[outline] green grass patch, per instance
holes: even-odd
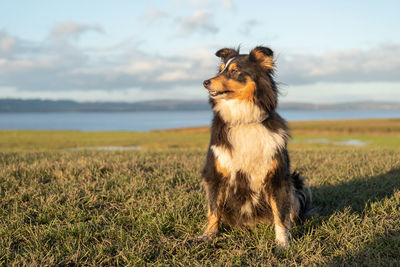
[[[180,148],[191,148],[206,147],[209,139],[208,134],[191,134],[162,131],[140,132],[91,132],[69,131],[35,131],[25,130],[21,131],[13,130],[4,130],[0,132],[0,151],[50,151],[75,148],[85,148],[104,146],[120,146],[124,147],[133,146],[139,146],[143,149],[150,150],[154,150]]]
[[[206,149],[209,141],[209,127],[198,127],[192,128],[145,132],[94,132],[64,131],[0,130],[0,151],[50,151],[75,148],[88,148],[102,146],[120,146],[124,147],[135,146],[139,146],[144,150],[187,149]],[[366,142],[366,146],[385,147],[400,147],[400,119],[377,119],[373,120],[326,121],[294,122],[290,123],[291,132],[294,142],[293,146],[298,147],[295,141],[301,141],[317,139],[327,139],[333,141],[342,141],[354,139]],[[311,147],[332,146],[332,144],[301,142],[301,147],[309,146]]]
[[[1,131],[0,141],[2,150],[0,154],[0,265],[120,265],[143,266],[185,265],[189,266],[208,265],[321,266],[332,265],[395,266],[400,260],[400,148],[393,133],[381,132],[369,135],[361,132],[349,135],[361,141],[361,137],[396,140],[381,146],[378,142],[362,147],[337,146],[328,144],[290,143],[290,152],[293,169],[298,169],[306,178],[313,192],[315,205],[319,210],[318,214],[303,224],[294,226],[291,247],[286,251],[279,251],[275,246],[273,228],[268,225],[258,225],[253,231],[225,230],[212,242],[201,243],[193,242],[193,238],[203,231],[206,219],[200,173],[205,158],[208,135],[205,128],[144,133],[106,132]],[[61,151],[65,148],[97,146],[127,146],[142,145],[143,151]],[[293,135],[296,140],[326,137],[335,140],[341,140],[349,134],[324,132]]]

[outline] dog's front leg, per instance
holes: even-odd
[[[221,192],[219,183],[215,180],[205,180],[204,184],[204,188],[206,193],[207,205],[207,226],[205,232],[198,238],[202,239],[211,239],[216,236],[218,232],[221,219],[220,208],[220,203],[223,197]]]
[[[277,244],[280,248],[288,248],[289,244],[290,231],[291,225],[290,216],[289,218],[290,210],[290,195],[286,196],[286,194],[282,194],[283,189],[279,194],[274,194],[268,198],[270,203],[273,215],[274,228],[275,232],[275,240]]]

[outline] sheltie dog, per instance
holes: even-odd
[[[286,121],[276,112],[278,91],[277,86],[273,78],[274,70],[273,50],[260,46],[255,48],[248,54],[239,54],[238,50],[227,48],[221,49],[215,53],[222,61],[216,76],[203,82],[204,87],[208,90],[210,103],[214,114],[211,130],[211,137],[205,166],[202,173],[207,202],[207,225],[204,234],[198,238],[203,239],[210,239],[216,235],[221,225],[249,228],[260,222],[273,222],[277,245],[284,248],[288,247],[290,231],[292,223],[306,218],[310,209],[311,193],[297,172],[291,173],[287,145],[289,135]]]

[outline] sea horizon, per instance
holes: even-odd
[[[210,126],[212,118],[212,111],[199,110],[201,111],[144,111],[122,112],[22,112],[0,113],[0,130],[65,130],[88,131],[146,131],[204,126]],[[365,119],[390,118],[400,118],[400,110],[289,110],[285,109],[277,111],[281,116],[288,121],[329,120]]]

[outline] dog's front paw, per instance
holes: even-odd
[[[288,239],[277,239],[275,240],[278,248],[283,250],[287,250],[289,247],[289,243]]]
[[[283,249],[288,249],[289,245],[289,242],[290,234],[287,228],[277,225],[275,225],[275,241],[277,245],[278,248]]]

